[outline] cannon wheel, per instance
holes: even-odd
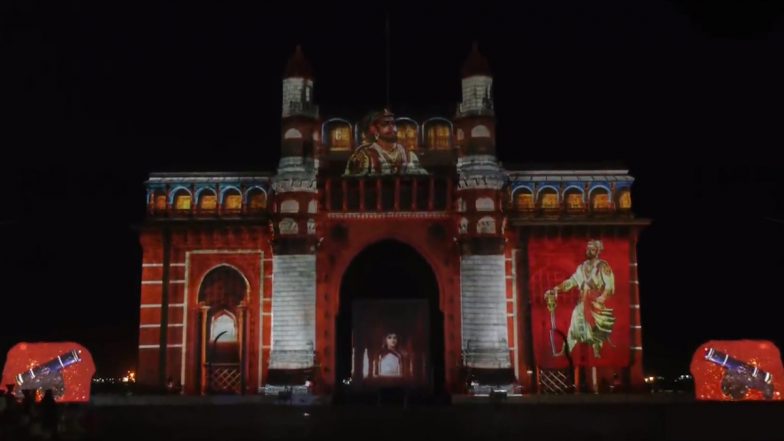
[[[740,400],[746,397],[749,389],[744,383],[742,377],[727,373],[723,378],[721,383],[722,391],[725,396],[728,396],[734,400]]]

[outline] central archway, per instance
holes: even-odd
[[[439,396],[445,391],[444,326],[443,315],[439,308],[439,285],[430,264],[413,248],[396,240],[385,240],[368,246],[351,261],[341,280],[340,295],[340,306],[336,320],[336,376],[339,388],[356,395],[381,389],[397,389],[422,393],[428,396]]]

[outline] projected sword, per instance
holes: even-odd
[[[545,292],[546,306],[550,313],[550,325],[549,336],[552,353],[553,356],[563,356],[565,344],[563,342],[560,351],[556,347],[555,339],[556,325],[556,320],[555,316],[556,302],[557,290],[549,290]]]

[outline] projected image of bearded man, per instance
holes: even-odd
[[[576,288],[580,293],[579,301],[573,310],[567,338],[568,349],[571,353],[577,344],[584,343],[592,346],[595,358],[600,358],[602,348],[605,342],[610,342],[609,338],[615,321],[613,310],[605,306],[606,301],[613,295],[615,289],[613,272],[608,262],[598,257],[603,250],[603,243],[598,240],[591,240],[587,242],[585,260],[578,266],[573,275],[552,289],[545,292],[545,296],[550,296]]]
[[[361,124],[364,141],[351,155],[346,166],[345,175],[412,174],[427,174],[426,170],[421,167],[417,155],[412,151],[407,150],[403,145],[399,144],[394,114],[385,108],[383,111],[370,113],[362,120]]]

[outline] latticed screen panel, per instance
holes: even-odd
[[[563,394],[572,393],[574,390],[574,386],[572,376],[568,370],[558,369],[541,369],[539,375],[539,389],[540,393],[553,394]]]
[[[215,367],[212,372],[211,385],[211,389],[216,392],[239,393],[241,384],[241,374],[238,367]]]

